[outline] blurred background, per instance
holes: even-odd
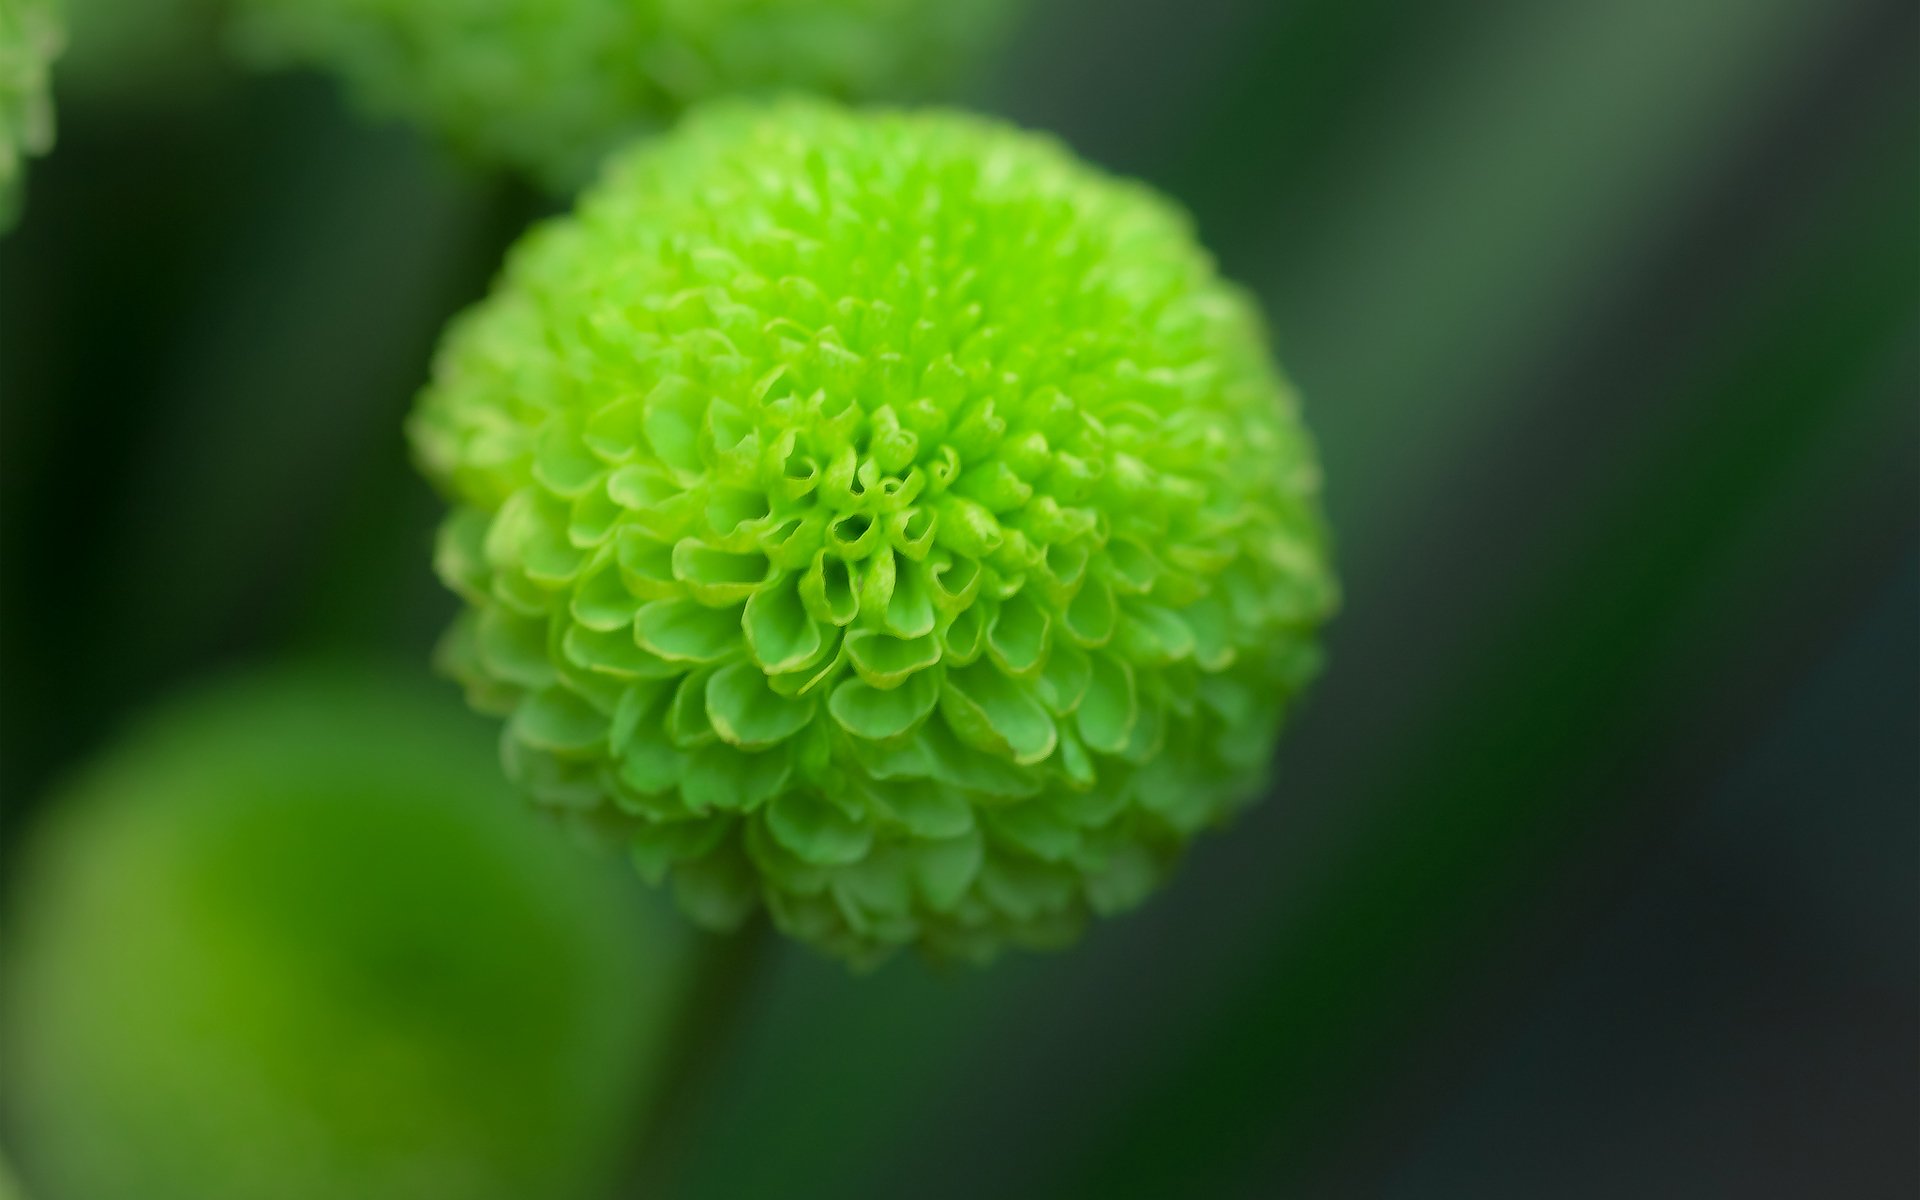
[[[1909,0],[1041,0],[970,98],[1180,198],[1228,274],[1258,292],[1322,446],[1348,601],[1330,636],[1330,670],[1287,734],[1272,796],[1229,834],[1205,839],[1170,890],[1067,953],[948,973],[903,959],[864,979],[792,945],[768,949],[738,1020],[649,1140],[654,1196],[1265,1196],[1498,1197],[1913,1196],[1920,1182],[1920,9]],[[362,121],[323,77],[239,71],[203,24],[186,15],[76,39],[59,77],[59,146],[31,167],[25,220],[0,246],[0,861],[14,879],[57,785],[174,689],[245,663],[352,656],[418,675],[452,604],[428,569],[438,503],[408,467],[399,429],[445,319],[481,294],[507,244],[546,203],[396,127]]]

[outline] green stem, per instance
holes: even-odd
[[[762,913],[733,935],[705,937],[693,971],[640,1133],[626,1196],[659,1197],[672,1194],[670,1186],[694,1123],[710,1098],[717,1068],[743,1028],[752,994],[774,947],[771,926]]]

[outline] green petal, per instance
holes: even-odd
[[[533,619],[545,620],[549,616],[553,598],[553,588],[530,579],[523,571],[504,569],[496,572],[489,580],[490,599],[518,615]]]
[[[446,585],[471,603],[481,603],[486,595],[490,568],[485,558],[484,545],[491,518],[488,514],[470,508],[458,508],[442,524],[436,538],[433,563],[437,575]]]
[[[1137,720],[1138,710],[1131,667],[1107,655],[1093,655],[1090,681],[1086,693],[1076,713],[1076,723],[1081,738],[1090,749],[1104,754],[1119,754],[1126,748]]]
[[[920,754],[930,763],[933,779],[989,797],[1016,798],[1034,795],[1043,789],[1045,781],[1043,774],[1022,767],[1002,757],[981,754],[963,744],[944,722],[930,721],[921,726],[914,736],[920,744]]]
[[[689,491],[656,465],[631,464],[620,468],[609,477],[606,485],[610,498],[637,517],[656,515],[664,510],[684,507]],[[652,530],[659,526],[651,521],[645,528]]]
[[[640,602],[622,581],[617,563],[608,560],[594,568],[577,582],[571,599],[569,611],[575,621],[593,631],[606,632],[626,629],[631,626]]]
[[[749,857],[771,884],[770,896],[793,895],[816,896],[826,892],[834,869],[809,863],[797,857],[770,832],[763,814],[761,818],[746,822],[744,842]]]
[[[669,868],[678,862],[703,856],[713,850],[729,831],[730,823],[723,820],[703,818],[693,820],[666,822],[646,821],[636,824],[629,843],[629,856],[637,870],[647,882],[657,886],[663,881]]]
[[[863,680],[877,688],[894,688],[915,673],[925,670],[940,661],[942,652],[938,640],[929,635],[905,639],[870,630],[860,630],[848,634],[845,644],[848,656],[855,670]]]
[[[1194,650],[1195,642],[1192,632],[1180,616],[1167,608],[1138,601],[1128,601],[1119,628],[1119,648],[1133,662],[1141,664],[1166,664],[1188,657]]]
[[[1019,478],[1005,462],[993,461],[967,470],[955,484],[955,493],[977,502],[990,512],[997,514],[1009,512],[1022,506],[1033,494],[1032,487]]]
[[[984,858],[984,840],[977,829],[957,837],[938,840],[915,841],[912,845],[915,881],[921,894],[931,908],[941,912],[952,911],[978,877]]]
[[[692,749],[716,740],[718,736],[708,713],[705,690],[710,671],[696,671],[681,678],[667,711],[664,729],[673,743],[683,748]]]
[[[1207,597],[1184,609],[1179,615],[1193,636],[1193,661],[1204,670],[1211,672],[1222,671],[1231,665],[1238,655],[1232,640],[1232,624],[1225,605],[1218,597]]]
[[[800,515],[787,517],[764,528],[757,537],[760,548],[776,566],[783,570],[801,570],[811,563],[824,537],[825,519],[821,512],[811,510]]]
[[[1089,579],[1075,596],[1064,616],[1064,627],[1069,636],[1083,646],[1091,648],[1105,645],[1112,637],[1116,627],[1118,612],[1112,589],[1103,580]]]
[[[571,691],[555,687],[531,695],[517,707],[510,724],[512,736],[526,745],[560,755],[575,757],[606,751],[610,720]]]
[[[501,764],[506,775],[538,804],[562,810],[589,811],[599,806],[605,795],[592,774],[592,764],[565,760],[548,751],[532,747],[514,737],[505,737],[501,745]]]
[[[554,498],[543,493],[523,491],[510,498],[497,517],[488,537],[487,551],[489,560],[502,570],[517,566],[527,577],[549,585],[563,583],[577,574],[586,556],[566,535],[571,513]]]
[[[936,501],[935,508],[939,516],[942,542],[957,553],[972,558],[984,557],[998,549],[1004,541],[1005,533],[996,518],[982,505],[950,493]]]
[[[1231,675],[1206,675],[1201,678],[1198,685],[1199,699],[1222,718],[1230,726],[1243,726],[1253,719],[1258,707],[1257,698],[1246,682]]]
[[[660,727],[641,727],[624,747],[619,763],[619,779],[628,787],[644,795],[658,795],[676,789],[686,769],[687,754],[668,739],[665,729]]]
[[[718,661],[739,650],[743,644],[741,610],[734,608],[711,608],[686,600],[658,600],[641,606],[636,613],[635,638],[640,646],[670,661],[705,663]]]
[[[708,855],[677,866],[672,873],[676,903],[699,925],[720,932],[730,932],[738,928],[754,910],[759,902],[758,881],[750,865],[738,851],[724,845]]]
[[[945,612],[959,612],[968,608],[977,595],[983,579],[983,569],[977,559],[961,556],[934,561],[928,568],[933,603]]]
[[[902,638],[912,639],[931,634],[936,624],[936,615],[923,568],[916,564],[908,564],[898,575],[890,597],[884,609],[883,624],[889,631]]]
[[[941,696],[941,710],[954,734],[975,747],[1009,757],[1016,763],[1031,764],[1044,760],[1054,749],[1058,738],[1052,720],[1027,688],[986,663],[947,672]]]
[[[681,783],[682,792],[688,805],[696,810],[753,811],[777,794],[791,776],[791,754],[781,750],[746,754],[727,745],[708,745],[693,753]]]
[[[1098,773],[1093,760],[1072,726],[1063,724],[1060,728],[1060,743],[1058,760],[1066,778],[1066,785],[1070,790],[1060,800],[1081,824],[1101,824],[1111,813],[1095,818],[1086,816],[1086,796],[1097,793]]]
[[[855,736],[846,744],[854,762],[876,781],[904,780],[917,782],[931,780],[935,776],[936,763],[926,744],[926,735],[932,726],[924,726],[912,736],[876,740]]]
[[[940,697],[940,680],[932,673],[922,672],[910,677],[899,687],[883,691],[860,679],[847,679],[837,685],[829,697],[828,710],[842,727],[859,738],[878,740],[898,736],[920,724],[933,710]]]
[[[985,621],[981,606],[976,605],[962,610],[955,615],[945,630],[940,633],[943,658],[952,665],[966,665],[979,657],[985,642]]]
[[[1164,748],[1167,725],[1167,703],[1161,694],[1142,690],[1139,696],[1137,716],[1126,746],[1121,752],[1123,757],[1137,764],[1144,764],[1156,758]],[[1263,746],[1268,739],[1262,735],[1260,741]]]
[[[1164,569],[1156,557],[1136,540],[1129,537],[1116,537],[1108,542],[1106,549],[1108,575],[1120,590],[1134,594],[1145,594],[1151,590],[1154,582]]]
[[[897,578],[897,563],[891,548],[884,547],[861,565],[858,572],[859,611],[873,615],[885,614],[892,598]]]
[[[1004,670],[1016,675],[1030,674],[1041,666],[1048,644],[1049,617],[1026,592],[1022,591],[1002,602],[987,629],[987,648],[990,655]]]
[[[536,445],[532,471],[534,478],[544,487],[558,495],[571,499],[593,488],[600,480],[606,469],[604,464],[588,451],[577,431],[561,420],[550,420],[540,433]]]
[[[1057,913],[1072,903],[1078,884],[1077,874],[1063,867],[1014,855],[1000,854],[988,857],[982,864],[979,879],[980,892],[995,909],[1023,921],[1030,921],[1048,913]]]
[[[863,512],[848,512],[830,520],[826,529],[826,551],[850,562],[856,562],[866,558],[882,545],[883,526],[872,514]]]
[[[840,630],[829,626],[823,632],[824,641],[820,649],[795,670],[768,676],[770,686],[784,696],[802,696],[818,691],[824,692],[843,672],[846,662],[844,643]]]
[[[699,452],[699,438],[702,414],[709,400],[686,379],[670,377],[662,381],[645,399],[642,426],[648,443],[661,461],[678,470],[691,473],[700,471],[703,465]]]
[[[728,487],[715,487],[710,490],[705,508],[706,522],[716,537],[725,543],[724,549],[745,551],[754,547],[770,515],[770,504],[762,491]]]
[[[966,611],[979,591],[985,572],[978,561],[962,556],[939,560],[927,567],[927,575],[933,596],[933,606],[944,612],[959,612]]]
[[[598,486],[576,497],[571,506],[567,532],[568,540],[578,548],[598,547],[608,542],[615,533],[625,515],[625,511],[611,498],[604,486]]]
[[[809,614],[797,591],[797,579],[790,579],[757,590],[746,602],[743,618],[743,628],[748,649],[767,673],[784,673],[802,668],[824,648],[820,627]]]
[[[1140,805],[1163,818],[1174,829],[1184,835],[1196,833],[1217,818],[1216,802],[1209,789],[1195,786],[1193,781],[1182,776],[1177,766],[1169,760],[1160,759],[1150,763],[1135,775],[1133,793]]]
[[[1051,579],[1062,598],[1070,598],[1069,594],[1079,583],[1088,565],[1090,555],[1085,538],[1066,543],[1055,543],[1048,546],[1043,556],[1041,570]]]
[[[688,593],[697,601],[708,606],[724,606],[742,602],[752,595],[768,577],[770,565],[765,555],[758,553],[738,553],[716,549],[690,537],[676,542],[671,555],[671,564],[675,577],[686,586]]]
[[[597,408],[587,419],[582,437],[583,444],[598,457],[610,462],[617,462],[634,454],[640,434],[643,400],[629,396]]]
[[[625,628],[617,632],[601,633],[582,625],[572,625],[562,637],[561,650],[568,661],[586,670],[621,679],[663,678],[678,675],[685,670],[684,664],[672,663],[640,647]]]
[[[547,621],[524,617],[496,606],[481,609],[475,631],[475,648],[483,665],[490,674],[524,688],[537,690],[551,685],[556,675],[547,654]]]
[[[615,538],[616,560],[622,583],[636,597],[653,600],[674,598],[682,594],[683,588],[673,573],[671,544],[633,526],[622,529]]]
[[[706,705],[713,728],[721,739],[741,748],[756,749],[773,745],[797,733],[813,718],[814,704],[811,699],[783,697],[772,690],[758,665],[737,661],[715,672],[706,683]]]
[[[666,679],[648,678],[634,681],[627,686],[615,706],[612,714],[609,742],[616,756],[622,753],[631,739],[644,732],[660,737],[660,723],[663,712],[672,699],[676,684]]]
[[[839,865],[858,861],[872,845],[873,831],[870,824],[851,818],[839,808],[807,790],[783,792],[764,809],[768,829],[780,843],[803,861],[818,865]]]
[[[1037,691],[1043,703],[1058,717],[1074,712],[1084,698],[1091,684],[1091,660],[1087,654],[1069,642],[1063,641],[1052,647],[1045,667],[1037,682]]]
[[[887,531],[889,539],[894,548],[909,559],[919,561],[925,558],[936,544],[938,525],[937,515],[931,508],[911,506],[893,513],[887,518]]]
[[[799,594],[809,613],[819,622],[840,626],[850,623],[859,612],[859,605],[850,568],[845,560],[824,550],[815,553],[813,562],[800,581]]]
[[[997,837],[1038,858],[1053,862],[1063,861],[1078,851],[1081,845],[1080,831],[1054,811],[1044,799],[1034,799],[1006,807],[986,810],[984,816],[989,827]]]
[[[1158,884],[1162,871],[1154,856],[1144,845],[1128,843],[1117,846],[1098,868],[1085,871],[1085,892],[1094,911],[1103,916],[1115,915],[1137,907]]]
[[[913,865],[909,856],[898,848],[877,849],[872,855],[834,872],[831,886],[837,899],[854,912],[866,918],[869,929],[878,929],[873,919],[910,917],[913,897]],[[911,936],[907,930],[901,930],[901,936]]]
[[[974,809],[960,793],[953,789],[916,783],[887,788],[880,800],[906,830],[917,838],[936,839],[956,837],[973,828],[975,823]]]

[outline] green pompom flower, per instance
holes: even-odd
[[[606,152],[638,134],[658,130],[695,101],[726,95],[791,89],[849,99],[919,97],[947,84],[1003,24],[1012,0],[244,0],[240,30],[243,43],[264,63],[305,63],[338,70],[366,107],[431,127],[476,156],[532,171],[554,186],[571,186],[588,177]]]
[[[54,115],[50,87],[50,67],[65,43],[60,11],[55,0],[5,0],[0,3],[0,231],[8,230],[17,218],[26,157],[47,153],[54,141]]]
[[[0,1028],[0,1089],[24,1180],[39,1200],[579,1200],[600,1195],[626,1150],[648,1060],[655,1056],[684,971],[684,932],[650,914],[618,875],[581,871],[578,851],[516,801],[500,775],[484,731],[410,682],[334,674],[285,676],[235,685],[168,708],[56,799],[49,825],[26,845],[10,887]]]
[[[457,505],[441,533],[437,569],[467,603],[442,652],[478,707],[505,715],[508,770],[539,802],[587,814],[626,837],[645,875],[671,874],[683,907],[710,925],[736,921],[763,900],[784,930],[861,963],[916,942],[939,956],[985,957],[1004,943],[1048,947],[1145,896],[1195,832],[1220,822],[1257,793],[1284,712],[1317,667],[1316,630],[1334,604],[1313,452],[1246,296],[1221,281],[1181,214],[1146,189],[1101,175],[1047,140],[964,115],[850,112],[800,101],[702,111],[671,137],[620,158],[574,216],[542,226],[518,247],[493,295],[452,328],[410,429],[420,462]]]

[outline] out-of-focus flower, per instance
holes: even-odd
[[[0,232],[10,227],[18,216],[26,158],[47,152],[52,147],[55,131],[50,82],[51,65],[65,44],[60,10],[56,0],[8,0],[0,5]]]
[[[258,62],[314,64],[339,71],[366,107],[428,126],[480,157],[533,171],[558,187],[579,184],[610,149],[634,135],[658,129],[693,102],[722,95],[792,89],[852,99],[920,97],[949,82],[1003,23],[1012,0],[243,0],[239,34]]]
[[[599,1196],[630,1137],[641,1085],[682,971],[683,940],[617,878],[586,870],[556,830],[533,819],[503,785],[483,730],[410,683],[333,674],[254,680],[171,706],[74,782],[22,855],[8,915],[1,1085],[25,1182],[39,1200],[469,1200]]]
[[[1089,914],[1121,911],[1146,896],[1194,833],[1222,821],[1258,792],[1283,714],[1317,667],[1316,630],[1335,604],[1312,450],[1248,298],[1222,282],[1180,213],[1146,189],[1099,174],[1047,140],[959,114],[855,114],[823,103],[715,107],[618,161],[577,212],[528,236],[492,296],[452,329],[410,429],[420,462],[456,504],[439,541],[438,570],[468,602],[443,651],[477,706],[505,716],[508,769],[537,800],[622,831],[648,877],[671,873],[682,905],[706,924],[728,925],[764,901],[786,931],[861,963],[906,943],[965,958],[1070,940]]]

